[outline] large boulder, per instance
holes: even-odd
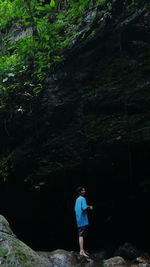
[[[0,265],[10,267],[8,266],[23,267],[48,267],[52,266],[49,260],[39,255],[24,243],[17,238],[13,233],[11,229],[7,220],[1,215],[0,216]]]

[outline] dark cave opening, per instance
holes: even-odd
[[[121,150],[115,151],[110,149],[109,155],[110,161],[105,162],[102,169],[98,164],[93,163],[86,166],[86,169],[77,167],[72,171],[65,171],[64,175],[54,177],[53,180],[49,179],[44,187],[39,190],[34,190],[30,188],[21,187],[6,183],[1,184],[0,205],[1,214],[4,215],[9,222],[12,229],[18,238],[35,250],[51,251],[60,248],[68,250],[78,250],[78,241],[77,232],[74,214],[74,203],[76,196],[75,190],[78,185],[84,185],[87,190],[87,202],[92,204],[94,208],[93,212],[89,214],[90,226],[87,241],[87,247],[92,251],[101,250],[106,249],[110,255],[114,253],[115,249],[126,242],[130,243],[146,252],[150,251],[149,238],[149,228],[150,220],[148,214],[150,197],[149,192],[149,184],[145,186],[144,182],[149,175],[148,149],[140,147],[140,149],[135,146],[132,149],[132,182],[129,176],[129,170],[127,163],[125,151]]]

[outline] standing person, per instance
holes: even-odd
[[[79,241],[80,255],[87,257],[88,257],[88,253],[84,250],[84,239],[87,235],[87,227],[89,224],[87,211],[90,210],[94,209],[93,208],[92,206],[88,206],[86,200],[85,195],[86,191],[84,187],[83,186],[79,186],[77,189],[78,196],[75,203],[75,209],[76,221],[78,229]]]

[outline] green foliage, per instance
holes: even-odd
[[[10,1],[6,0],[0,0],[0,30],[5,28],[7,25],[11,25],[12,20],[17,19],[19,20],[21,17],[25,16],[25,10],[23,5],[22,4],[22,0],[19,1],[19,0]]]
[[[41,92],[48,82],[48,76],[51,68],[58,62],[63,60],[62,52],[72,41],[77,31],[79,26],[82,22],[84,14],[95,1],[89,0],[70,0],[66,1],[60,0],[52,0],[48,1],[42,0],[0,0],[0,27],[1,35],[0,44],[1,48],[0,57],[0,75],[2,78],[0,81],[0,104],[3,105],[8,99],[10,92],[14,91],[17,93],[23,92],[21,93],[27,92],[31,89],[35,95]],[[97,0],[97,3],[104,4],[106,0]],[[27,32],[28,28],[32,31]]]
[[[51,30],[51,25],[48,21],[50,11],[54,8],[54,0],[52,4],[42,6],[43,2],[38,4],[36,0],[28,1],[21,0],[23,1],[13,0],[15,1],[8,1],[0,2],[0,11],[1,15],[7,8],[7,12],[5,12],[5,17],[1,16],[0,25],[2,30],[5,26],[9,27],[9,23],[10,19],[14,21],[14,28],[18,26],[18,22],[21,25],[20,28],[22,30],[27,27],[31,26],[33,30],[33,34],[25,35],[16,41],[14,36],[13,38],[13,33],[7,34],[8,29],[6,27],[6,32],[1,40],[1,47],[5,45],[5,53],[1,53],[0,64],[0,72],[2,79],[0,83],[0,99],[1,103],[6,100],[6,96],[10,90],[16,90],[16,84],[14,81],[16,77],[20,83],[20,89],[24,89],[24,84],[22,84],[22,78],[24,75],[24,68],[27,76],[29,71],[32,66],[32,77],[27,77],[30,79],[30,83],[35,82],[35,92],[41,90],[43,86],[41,84],[43,81],[46,82],[46,76],[47,66],[54,64],[50,58],[52,52],[52,47],[54,42],[51,35],[54,35],[56,41],[58,42],[57,38],[58,34],[54,34]],[[15,77],[12,85],[12,76]],[[11,44],[9,38],[11,34]],[[11,74],[11,80],[10,77],[10,72]],[[54,62],[54,56],[53,59]]]
[[[53,8],[57,5],[56,4],[54,0],[51,0],[50,3],[50,7]]]

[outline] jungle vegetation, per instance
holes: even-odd
[[[89,0],[53,0],[49,1],[41,0],[0,0],[0,44],[1,48],[0,55],[0,106],[4,105],[10,95],[15,92],[16,95],[19,92],[24,94],[24,97],[36,96],[41,92],[48,82],[48,77],[50,69],[58,62],[63,61],[63,51],[71,42],[82,20],[83,15],[85,11],[95,4],[95,1]],[[24,110],[20,107],[16,107],[16,112],[24,112]],[[104,5],[106,1],[104,0],[96,0],[99,4]]]

